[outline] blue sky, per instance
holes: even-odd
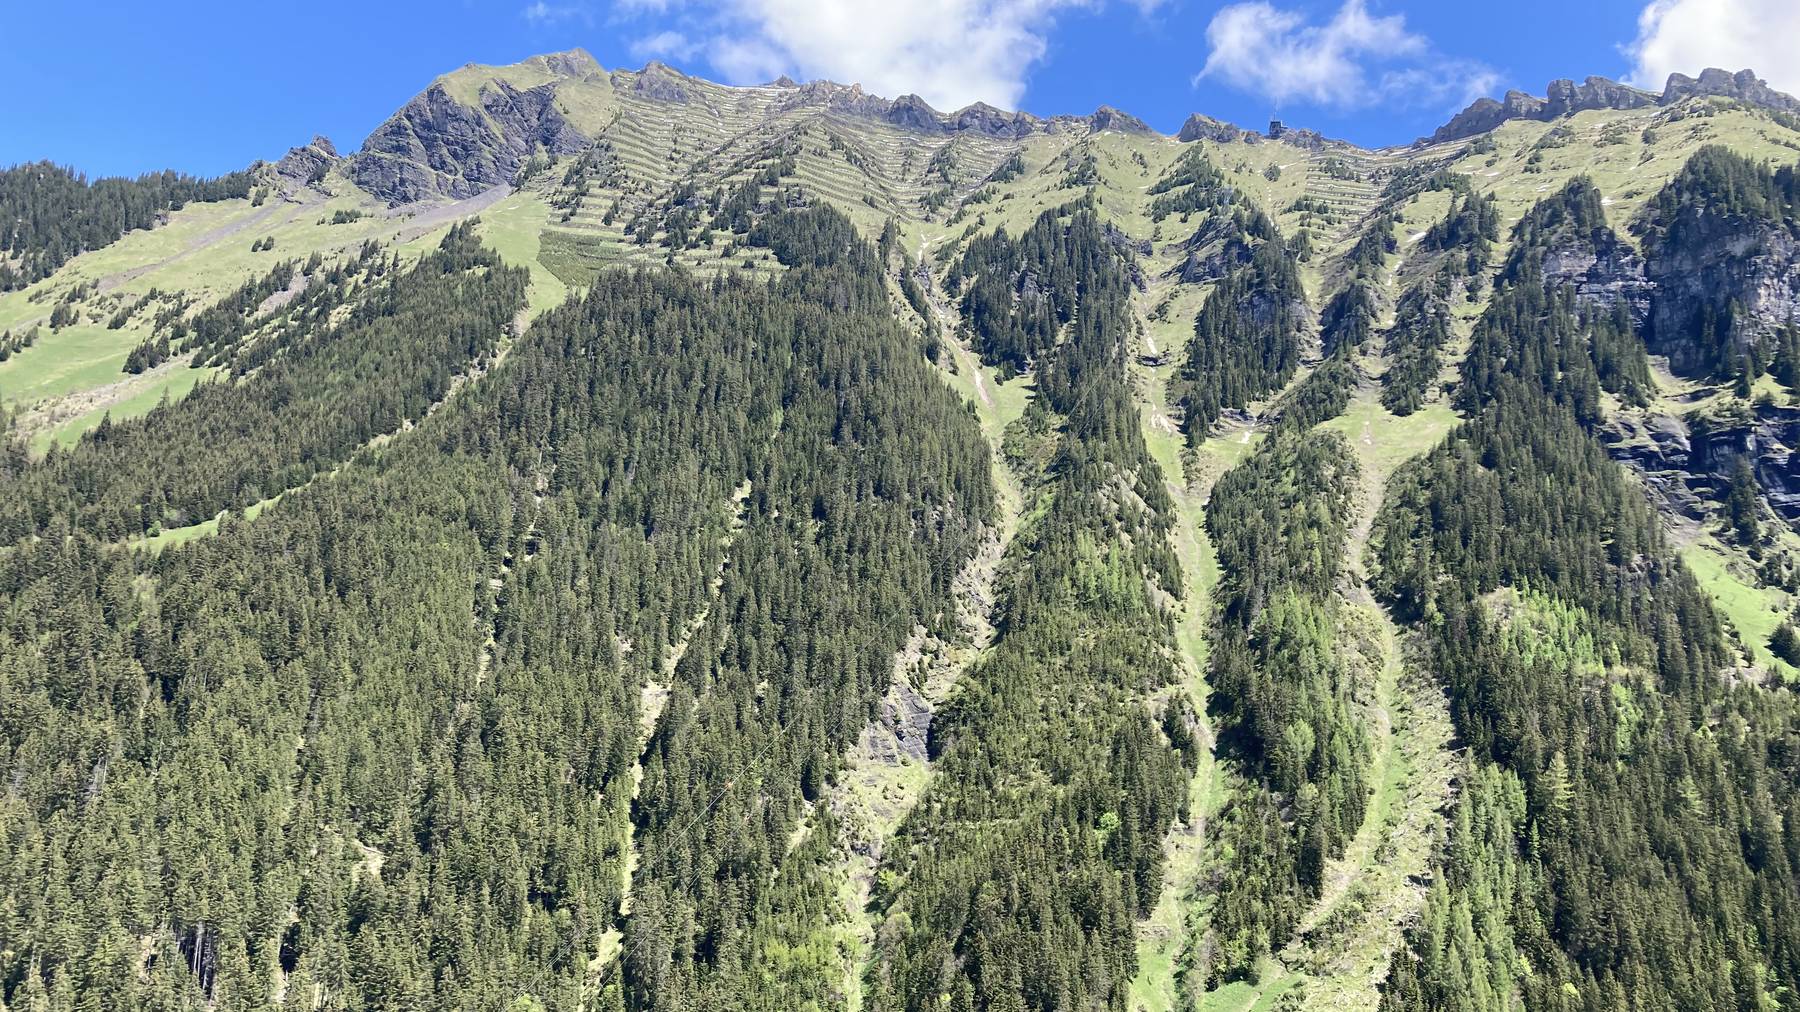
[[[1548,79],[1593,74],[1659,84],[1669,70],[1751,66],[1777,87],[1800,92],[1800,3],[1792,0],[1521,0],[1480,5],[1438,0],[886,0],[313,0],[293,6],[212,1],[55,3],[0,0],[0,74],[29,86],[11,102],[0,130],[0,165],[46,157],[100,176],[170,167],[206,175],[228,171],[324,132],[346,152],[436,75],[466,62],[501,63],[581,45],[609,68],[641,66],[652,55],[705,77],[745,84],[782,74],[861,81],[880,95],[914,90],[946,109],[977,98],[1042,114],[1087,112],[1103,103],[1116,105],[1170,132],[1193,110],[1258,128],[1273,116],[1368,145],[1402,143],[1428,132],[1472,97],[1517,88],[1539,94]]]

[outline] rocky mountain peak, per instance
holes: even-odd
[[[1734,74],[1719,68],[1707,68],[1695,79],[1679,73],[1670,74],[1660,101],[1664,106],[1691,97],[1725,97],[1787,112],[1800,112],[1800,100],[1771,88],[1750,69],[1742,70]]]
[[[1580,84],[1564,78],[1548,83],[1544,98],[1509,89],[1502,100],[1480,97],[1422,142],[1432,144],[1453,141],[1485,133],[1510,120],[1525,119],[1547,122],[1593,109],[1627,109],[1671,105],[1691,97],[1723,97],[1789,112],[1800,111],[1800,101],[1769,87],[1749,69],[1734,74],[1710,67],[1697,78],[1672,73],[1661,95],[1598,76],[1589,76]]]
[[[373,131],[353,160],[350,174],[362,188],[394,205],[442,197],[463,199],[511,180],[533,151],[572,155],[593,143],[569,122],[557,104],[555,82],[522,89],[501,77],[480,88],[474,106],[458,100],[441,79]]]
[[[584,49],[577,47],[566,51],[534,56],[524,61],[526,66],[543,70],[561,77],[586,78],[602,76],[605,71],[595,58]]]
[[[1151,133],[1155,132],[1148,124],[1136,117],[1108,105],[1101,105],[1088,118],[1091,130],[1095,132],[1110,130],[1126,133]]]
[[[643,69],[633,74],[623,72],[614,74],[615,87],[620,83],[620,79],[629,76],[629,88],[635,94],[651,100],[678,104],[686,104],[691,99],[687,76],[677,71],[660,61],[652,60],[645,65]]]
[[[1186,120],[1177,136],[1178,140],[1185,143],[1204,140],[1219,143],[1243,142],[1252,144],[1261,142],[1261,135],[1229,123],[1195,112]]]
[[[1443,143],[1487,132],[1510,120],[1521,119],[1549,121],[1592,109],[1631,109],[1658,104],[1658,96],[1603,77],[1589,76],[1580,85],[1568,79],[1553,80],[1546,87],[1546,95],[1541,98],[1510,89],[1500,101],[1485,97],[1476,100],[1432,134],[1426,143]]]
[[[322,135],[315,135],[308,144],[291,148],[274,166],[276,174],[286,183],[296,187],[315,182],[323,177],[341,158],[333,143]]]

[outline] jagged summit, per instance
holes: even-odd
[[[861,121],[916,136],[947,138],[969,136],[1009,143],[1042,134],[1157,133],[1145,121],[1107,104],[1086,115],[1040,116],[977,102],[945,113],[914,92],[887,99],[850,84],[821,79],[799,83],[786,74],[767,84],[743,87],[717,84],[653,59],[639,69],[606,70],[584,49],[533,56],[510,66],[467,65],[439,78],[373,132],[350,162],[350,175],[360,186],[394,205],[432,199],[471,197],[512,180],[532,154],[569,155],[591,148],[624,115],[657,119],[672,129],[699,130],[722,144],[812,116]],[[1673,74],[1660,95],[1598,76],[1549,82],[1542,97],[1509,90],[1502,99],[1480,98],[1419,144],[1444,143],[1483,133],[1514,119],[1551,121],[1591,109],[1625,110],[1668,105],[1696,97],[1723,97],[1785,111],[1800,111],[1800,101],[1772,89],[1752,72],[1708,69],[1696,77]],[[1269,138],[1314,151],[1341,145],[1314,131],[1273,123],[1264,135],[1196,112],[1175,136],[1182,142],[1256,143]],[[317,159],[310,159],[300,177],[317,170]]]
[[[1155,133],[1156,131],[1139,118],[1109,105],[1102,104],[1087,118],[1095,131],[1106,130],[1114,130],[1127,133]]]
[[[1715,96],[1731,98],[1757,105],[1789,112],[1800,112],[1800,100],[1774,89],[1748,69],[1733,74],[1718,68],[1707,68],[1696,79],[1677,73],[1670,75],[1660,102],[1666,105],[1686,98]]]
[[[1500,100],[1484,97],[1475,101],[1432,134],[1424,143],[1444,143],[1486,132],[1514,119],[1550,121],[1592,109],[1633,109],[1656,105],[1665,106],[1694,97],[1723,97],[1790,112],[1800,110],[1800,101],[1773,89],[1748,69],[1735,74],[1716,68],[1708,68],[1697,78],[1672,73],[1661,95],[1598,76],[1589,76],[1579,85],[1565,78],[1550,82],[1542,99],[1513,89]]]
[[[1262,139],[1261,135],[1233,124],[1199,113],[1189,115],[1176,137],[1184,143],[1205,140],[1221,143],[1243,142],[1248,143],[1259,143]]]
[[[297,187],[314,182],[321,178],[343,159],[334,144],[324,135],[315,135],[307,145],[293,147],[274,166],[276,174],[286,181],[286,185]]]

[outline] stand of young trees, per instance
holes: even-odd
[[[1361,823],[1366,804],[1370,745],[1351,700],[1350,670],[1338,641],[1337,581],[1342,567],[1357,465],[1341,433],[1281,431],[1217,482],[1207,506],[1207,529],[1219,556],[1220,576],[1210,658],[1210,678],[1220,716],[1220,747],[1240,760],[1246,781],[1220,816],[1217,847],[1225,859],[1211,922],[1210,964],[1199,968],[1207,986],[1253,976],[1257,960],[1281,947],[1321,886],[1325,861],[1340,852]]]
[[[1441,271],[1415,285],[1402,295],[1397,306],[1394,326],[1386,332],[1384,352],[1388,359],[1388,368],[1382,379],[1382,404],[1397,416],[1410,415],[1421,408],[1431,387],[1437,383],[1442,367],[1442,350],[1451,341],[1449,299],[1455,283],[1451,274]]]

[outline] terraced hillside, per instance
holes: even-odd
[[[1711,78],[1583,106],[1474,107],[1428,141],[1373,152],[1291,128],[1256,134],[1198,116],[1171,138],[1114,109],[1046,119],[977,105],[950,113],[824,81],[729,88],[659,65],[607,72],[581,51],[447,73],[346,157],[323,138],[183,200],[0,295],[6,547],[0,550],[1,725],[0,1006],[312,1007],[1005,1009],[1558,1008],[1778,1007],[1799,983],[1798,720],[1800,303],[1800,119]],[[203,800],[210,817],[158,801],[174,790]]]

